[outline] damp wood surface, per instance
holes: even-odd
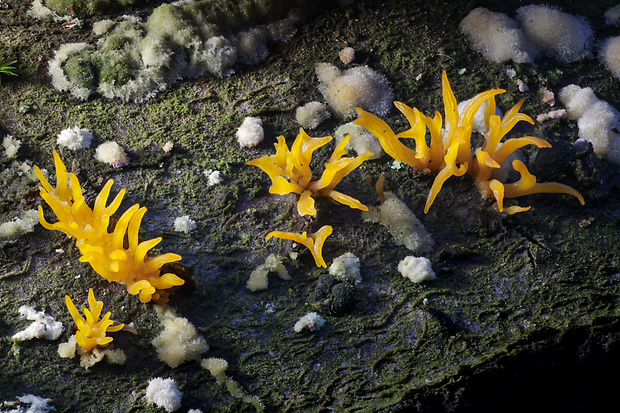
[[[27,15],[28,1],[2,0],[8,7],[0,11],[0,52],[7,61],[16,60],[17,77],[0,75],[0,137],[10,134],[22,143],[15,160],[46,168],[54,180],[52,150],[58,150],[68,169],[78,176],[87,200],[93,200],[107,179],[114,178],[113,194],[127,189],[119,214],[135,203],[148,208],[142,227],[145,239],[164,237],[156,250],[181,254],[183,265],[194,267],[195,292],[174,296],[168,304],[194,324],[211,348],[202,357],[222,357],[230,363],[226,374],[273,412],[358,411],[465,411],[492,406],[506,412],[523,406],[528,382],[558,412],[612,400],[612,387],[598,378],[596,371],[610,372],[620,353],[620,207],[620,168],[590,152],[584,155],[570,143],[577,139],[577,122],[560,119],[518,127],[517,132],[547,139],[554,148],[538,150],[537,178],[569,184],[584,195],[585,206],[569,195],[539,194],[516,199],[533,209],[510,216],[499,213],[478,193],[470,176],[449,179],[426,215],[422,212],[434,176],[393,168],[390,156],[364,162],[336,188],[370,206],[379,204],[374,185],[382,172],[386,175],[385,190],[395,193],[419,218],[436,242],[431,252],[420,254],[430,259],[437,279],[415,285],[397,272],[398,263],[412,252],[398,245],[383,226],[363,221],[359,212],[325,198],[317,199],[318,216],[312,223],[296,214],[297,197],[268,194],[268,175],[245,162],[273,152],[277,136],[284,135],[290,145],[299,130],[294,109],[312,100],[323,101],[314,70],[316,63],[327,62],[345,68],[337,53],[348,44],[356,50],[354,65],[367,65],[387,77],[397,99],[430,115],[442,111],[441,72],[446,69],[458,101],[497,86],[508,90],[496,99],[503,111],[525,98],[521,111],[533,117],[550,110],[538,93],[543,86],[556,92],[572,82],[593,89],[598,96],[620,110],[620,83],[594,58],[568,64],[544,57],[534,64],[492,63],[471,49],[457,25],[471,9],[481,6],[511,15],[526,1],[356,1],[346,8],[320,3],[298,26],[290,41],[269,44],[270,55],[257,65],[239,65],[231,76],[185,79],[140,104],[93,96],[85,102],[53,89],[46,68],[60,44],[93,40],[90,30],[95,20],[129,14],[148,15],[156,5],[140,2],[115,14],[84,17],[82,28],[64,29],[60,22],[36,21]],[[60,412],[162,412],[142,400],[149,378],[173,377],[183,393],[182,410],[253,412],[254,406],[233,397],[193,360],[172,369],[159,360],[151,342],[163,327],[154,309],[128,294],[123,286],[104,280],[80,259],[73,240],[37,225],[33,232],[0,243],[0,402],[31,393],[49,399]],[[133,324],[140,334],[115,333],[114,344],[128,355],[124,366],[99,363],[86,372],[77,361],[59,358],[56,347],[69,338],[72,321],[63,296],[68,295],[83,306],[89,287],[116,321]],[[322,251],[327,263],[348,251],[360,258],[362,283],[352,286],[345,312],[330,313],[330,302],[342,298],[318,291],[329,275],[327,269],[317,268],[309,252],[287,241],[264,238],[271,231],[314,231],[327,223],[335,228]],[[8,222],[39,206],[38,185],[14,172],[13,161],[0,154],[0,223]],[[22,304],[44,311],[66,326],[59,341],[37,339],[15,343],[9,337],[29,324],[17,313]],[[251,292],[245,286],[250,273],[272,253],[281,255],[292,280],[286,282],[271,274],[267,291]],[[620,35],[620,29],[604,25],[602,14],[616,2],[597,1],[563,11],[588,17],[598,38]],[[256,148],[240,148],[234,134],[246,115],[262,118],[266,139]],[[92,148],[75,152],[57,146],[57,133],[76,124],[95,133]],[[94,159],[94,147],[106,141],[116,141],[128,152],[130,164],[117,170]],[[326,326],[315,332],[294,333],[293,326],[301,316],[316,310],[326,318]],[[173,231],[174,218],[186,215],[198,225],[189,235]],[[309,135],[328,136],[345,121],[332,116]],[[335,143],[315,152],[312,169],[320,172]],[[408,128],[405,118],[394,109],[385,119],[397,132]],[[510,65],[531,90],[523,94],[505,72]],[[204,170],[219,170],[224,181],[208,187]],[[161,149],[168,141],[175,145],[169,154]]]

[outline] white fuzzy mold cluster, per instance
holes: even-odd
[[[498,62],[512,60],[518,63],[531,62],[542,54],[566,62],[576,61],[592,55],[591,47],[593,38],[593,33],[589,23],[584,17],[571,15],[553,7],[542,5],[528,5],[517,10],[516,20],[503,13],[493,12],[481,7],[473,10],[464,18],[460,25],[461,30],[468,38],[472,47],[486,58]]]

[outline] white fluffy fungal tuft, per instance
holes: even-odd
[[[537,47],[546,55],[564,62],[571,62],[580,60],[591,55],[590,49],[593,36],[592,30],[588,22],[584,17],[571,15],[563,12],[556,8],[542,5],[530,5],[517,9],[517,19],[520,23],[523,31],[531,43]]]
[[[357,284],[361,282],[360,267],[360,259],[350,252],[348,252],[336,258],[335,258],[329,268],[329,274],[341,280],[347,281],[351,283]]]
[[[12,408],[9,410],[0,410],[3,413],[44,413],[55,410],[54,406],[49,405],[52,400],[47,398],[43,398],[32,394],[25,394],[22,396],[18,396],[16,401],[8,401],[0,402],[0,407],[7,408]]]
[[[431,262],[428,258],[422,257],[407,256],[398,263],[398,270],[403,276],[415,283],[420,283],[424,281],[430,281],[436,279],[436,276],[432,268]]]
[[[370,206],[368,211],[362,212],[362,216],[365,221],[375,222],[383,224],[394,238],[396,243],[404,246],[408,249],[414,252],[422,252],[429,251],[432,247],[434,243],[431,236],[420,221],[406,205],[392,193],[387,191],[383,193],[384,201],[377,207]]]
[[[218,170],[206,169],[208,170],[203,171],[204,174],[207,178],[207,187],[211,187],[219,184],[223,182],[224,178],[221,176],[221,172]]]
[[[158,357],[169,366],[174,368],[189,360],[198,360],[201,354],[208,351],[209,346],[203,337],[198,334],[195,328],[186,318],[178,317],[171,311],[157,307],[165,329],[151,342],[156,349]]]
[[[96,149],[95,157],[98,161],[106,163],[116,168],[120,168],[129,164],[129,159],[126,154],[123,148],[117,143],[113,141],[109,141],[99,145]]]
[[[516,21],[505,14],[493,12],[483,7],[479,7],[471,11],[462,21],[459,26],[461,30],[468,38],[473,49],[479,52],[487,59],[497,62],[501,62],[511,60],[518,63],[531,62],[536,54],[535,48],[528,42]]]
[[[196,221],[192,220],[189,216],[185,216],[177,217],[174,222],[173,226],[175,231],[180,232],[187,234],[196,229],[197,225]]]
[[[325,104],[317,101],[313,101],[297,108],[295,116],[298,123],[305,129],[314,129],[319,126],[322,122],[330,117],[330,114]]]
[[[3,145],[5,152],[6,157],[10,159],[15,158],[19,149],[21,146],[21,141],[14,138],[10,135],[6,135],[3,140]]]
[[[34,338],[43,338],[51,340],[55,340],[60,336],[64,329],[62,323],[57,321],[52,317],[46,314],[42,311],[36,311],[33,307],[21,306],[18,310],[21,316],[32,322],[27,328],[14,334],[11,338],[14,340],[30,340]]]
[[[238,142],[241,147],[254,147],[261,143],[264,139],[264,135],[263,124],[261,119],[256,117],[246,117],[236,133],[236,135]]]
[[[355,50],[351,47],[344,47],[339,53],[339,57],[341,61],[345,64],[349,64],[353,62],[355,59]]]
[[[391,88],[386,78],[377,72],[366,66],[361,66],[341,71],[333,65],[328,63],[318,63],[315,70],[320,83],[319,88],[332,110],[341,118],[349,118],[355,116],[355,108],[358,107],[381,116],[387,115],[391,109],[394,96]]]
[[[86,129],[82,129],[77,126],[73,126],[62,131],[57,136],[57,144],[72,150],[85,149],[90,147],[92,140],[94,136],[90,131]]]
[[[305,328],[313,332],[321,328],[325,324],[326,320],[321,316],[315,312],[312,312],[305,315],[298,320],[295,324],[293,328],[295,332],[299,333]]]
[[[37,210],[28,210],[20,217],[18,217],[11,221],[0,224],[0,239],[15,238],[23,234],[28,233],[33,231],[35,226],[39,223],[39,215]]]
[[[606,39],[601,46],[600,57],[602,61],[606,67],[616,78],[620,79],[620,36],[619,36]]]
[[[201,361],[201,367],[208,370],[213,377],[217,380],[218,384],[221,384],[225,382],[227,378],[225,373],[228,368],[228,363],[225,359],[219,358],[209,358]]]
[[[568,115],[569,119],[577,120],[577,124],[579,129],[579,136],[592,144],[594,152],[616,164],[620,165],[620,129],[620,114],[615,108],[605,101],[598,99],[591,88],[582,88],[577,85],[572,84],[567,86],[560,90],[560,100],[567,108]]]
[[[153,404],[164,409],[168,412],[173,412],[177,410],[181,407],[182,393],[178,388],[174,379],[170,378],[165,379],[161,378],[154,378],[148,381],[148,386],[146,390],[146,400],[148,404]]]
[[[265,263],[259,265],[251,274],[245,286],[252,292],[264,290],[268,289],[268,273],[275,272],[282,280],[290,280],[291,278],[282,262],[280,258],[273,254],[271,254],[266,258]]]

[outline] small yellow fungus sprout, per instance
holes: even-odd
[[[569,186],[557,183],[536,183],[536,178],[529,172],[524,164],[518,160],[513,162],[514,169],[521,174],[521,180],[511,184],[505,184],[491,177],[493,170],[501,168],[500,164],[512,153],[524,146],[532,144],[540,148],[552,147],[548,142],[542,139],[530,136],[508,139],[502,143],[501,140],[520,120],[535,124],[529,116],[518,112],[524,101],[520,101],[509,110],[501,120],[495,113],[495,95],[506,92],[501,89],[492,89],[478,94],[467,103],[460,114],[445,71],[442,75],[442,84],[445,118],[445,123],[438,111],[432,119],[401,102],[394,102],[395,106],[405,115],[411,126],[408,130],[395,134],[388,124],[375,115],[358,108],[356,109],[359,117],[354,123],[364,127],[378,138],[384,150],[395,159],[405,163],[418,170],[437,174],[428,196],[424,212],[428,211],[446,180],[452,176],[461,176],[468,173],[474,177],[475,185],[485,199],[495,198],[498,211],[512,214],[530,209],[516,206],[504,209],[502,200],[536,193],[563,193],[575,196],[584,204],[581,194]],[[484,115],[487,132],[484,133],[485,143],[473,156],[470,143],[475,113],[487,101]],[[415,142],[415,150],[403,144],[400,138],[412,138]],[[426,128],[430,131],[430,146],[426,140]]]
[[[165,264],[180,260],[180,255],[168,253],[152,258],[147,257],[148,252],[163,239],[160,237],[139,243],[139,228],[146,209],[137,204],[129,208],[118,221],[113,232],[108,232],[110,217],[120,206],[125,190],[121,190],[111,203],[106,206],[113,182],[112,178],[108,180],[96,198],[92,210],[86,203],[77,177],[73,173],[67,174],[66,168],[56,151],[53,152],[56,170],[56,188],[50,184],[36,165],[35,170],[42,185],[40,192],[41,196],[52,209],[59,221],[51,224],[45,220],[42,207],[39,207],[39,216],[41,224],[47,229],[60,231],[71,237],[76,239],[76,245],[82,254],[80,261],[89,263],[98,274],[110,281],[115,281],[127,286],[127,291],[134,295],[139,294],[139,299],[143,302],[154,300],[160,303],[167,302],[169,294],[166,290],[174,286],[182,285],[185,281],[172,273],[160,274],[160,268]]]
[[[92,289],[89,289],[88,300],[90,310],[86,308],[83,309],[86,318],[83,318],[68,295],[65,296],[66,304],[77,326],[78,330],[76,333],[77,344],[86,351],[91,352],[96,347],[103,347],[112,342],[114,338],[105,336],[107,332],[115,332],[123,329],[124,324],[120,324],[110,320],[111,312],[106,313],[103,318],[99,320],[103,306],[103,302],[96,300]]]
[[[312,172],[310,168],[312,153],[332,140],[331,136],[312,138],[302,128],[289,151],[284,136],[277,137],[279,142],[275,144],[276,154],[271,156],[266,155],[248,162],[248,165],[257,166],[270,176],[272,184],[268,192],[282,195],[294,193],[301,195],[296,207],[300,216],[316,214],[314,196],[329,197],[338,202],[354,208],[366,211],[367,207],[353,197],[341,193],[333,189],[344,177],[356,168],[365,160],[372,156],[372,152],[366,152],[354,158],[343,157],[347,152],[344,148],[348,141],[348,137],[342,140],[336,147],[320,179],[312,181]]]
[[[266,241],[272,237],[292,240],[305,246],[310,250],[317,266],[320,267],[327,267],[326,263],[322,256],[322,251],[323,245],[327,237],[332,234],[333,228],[328,225],[321,227],[316,233],[308,234],[304,232],[300,234],[296,233],[279,231],[271,231],[266,237]]]

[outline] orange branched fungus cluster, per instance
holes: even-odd
[[[306,231],[301,234],[289,232],[275,231],[270,232],[267,236],[266,239],[273,237],[292,240],[305,246],[310,250],[317,266],[320,267],[327,267],[326,263],[322,256],[322,247],[327,237],[332,233],[333,229],[331,226],[328,225],[321,227],[317,232],[307,235]]]
[[[277,137],[279,142],[275,144],[276,154],[271,156],[266,155],[248,162],[249,165],[257,166],[267,173],[271,179],[272,183],[269,192],[281,195],[295,193],[300,195],[297,207],[299,215],[316,215],[313,196],[329,197],[338,202],[354,208],[366,211],[367,207],[360,203],[357,199],[341,193],[333,189],[344,177],[356,168],[365,160],[372,156],[372,152],[366,152],[354,158],[342,158],[347,152],[344,148],[348,141],[348,137],[342,140],[336,147],[320,179],[312,181],[312,172],[310,168],[310,164],[313,152],[333,140],[331,136],[311,138],[302,128],[289,151],[284,136]]]
[[[339,143],[334,150],[320,178],[313,181],[310,166],[313,152],[332,140],[331,136],[312,138],[301,128],[289,151],[284,136],[279,136],[278,141],[275,145],[276,154],[271,156],[266,155],[248,162],[249,165],[256,166],[268,174],[272,182],[269,192],[281,195],[292,193],[300,194],[300,198],[297,204],[297,210],[300,216],[310,215],[315,216],[316,212],[314,196],[328,197],[340,203],[356,209],[367,211],[367,207],[354,198],[334,190],[335,186],[348,174],[374,154],[368,151],[354,158],[343,157],[348,152],[344,149],[349,140],[348,136]],[[322,256],[322,248],[326,238],[332,233],[332,226],[326,225],[313,234],[276,231],[270,232],[265,239],[273,237],[292,240],[306,246],[311,252],[317,266],[322,267],[327,266]]]
[[[124,324],[120,324],[110,319],[111,312],[106,313],[103,318],[99,320],[103,306],[103,302],[96,300],[92,289],[89,289],[88,300],[90,310],[86,308],[83,309],[86,318],[83,318],[68,295],[65,296],[66,304],[77,326],[76,336],[77,344],[86,351],[90,352],[96,347],[103,347],[113,341],[113,338],[105,336],[107,332],[115,332],[123,329]]]
[[[180,260],[181,256],[172,253],[168,253],[152,258],[147,257],[148,252],[161,241],[161,237],[139,243],[139,228],[146,209],[137,204],[131,207],[120,217],[112,233],[107,232],[110,218],[120,206],[125,190],[121,191],[110,204],[106,206],[113,180],[108,180],[96,198],[92,210],[86,203],[77,177],[73,173],[67,174],[66,168],[58,154],[54,152],[57,181],[55,188],[48,182],[38,167],[34,167],[42,186],[40,193],[42,197],[55,213],[59,221],[51,224],[45,220],[42,207],[39,208],[40,223],[47,229],[60,231],[76,239],[76,245],[82,254],[80,261],[89,263],[98,274],[110,281],[115,281],[127,286],[127,290],[131,295],[139,294],[139,299],[143,302],[155,301],[161,303],[168,302],[168,288],[184,284],[184,280],[171,273],[160,274],[160,269],[164,264]]]
[[[388,124],[376,116],[359,108],[357,110],[359,117],[354,123],[366,128],[378,138],[384,150],[395,159],[403,162],[420,171],[437,173],[427,199],[424,212],[427,212],[447,179],[452,176],[461,176],[467,173],[473,176],[477,188],[485,199],[495,198],[497,209],[511,214],[528,210],[530,207],[513,206],[508,208],[503,207],[504,198],[512,198],[537,193],[563,193],[576,196],[583,205],[585,200],[574,188],[558,183],[537,183],[534,175],[530,174],[523,162],[516,160],[512,161],[513,168],[522,175],[517,182],[506,184],[492,178],[492,174],[508,156],[522,147],[532,144],[540,148],[552,147],[546,140],[530,136],[501,140],[520,120],[535,124],[530,117],[519,112],[523,99],[515,105],[501,118],[496,115],[495,95],[506,92],[501,89],[494,89],[478,94],[467,103],[460,114],[445,71],[442,75],[442,85],[445,114],[445,122],[438,111],[433,118],[427,117],[417,110],[399,102],[394,102],[395,106],[405,115],[411,126],[408,130],[395,134]],[[484,146],[473,155],[470,142],[475,114],[486,101],[485,115],[486,131]],[[415,150],[403,144],[400,139],[413,138],[415,142]],[[426,140],[426,128],[430,131],[430,146]]]

